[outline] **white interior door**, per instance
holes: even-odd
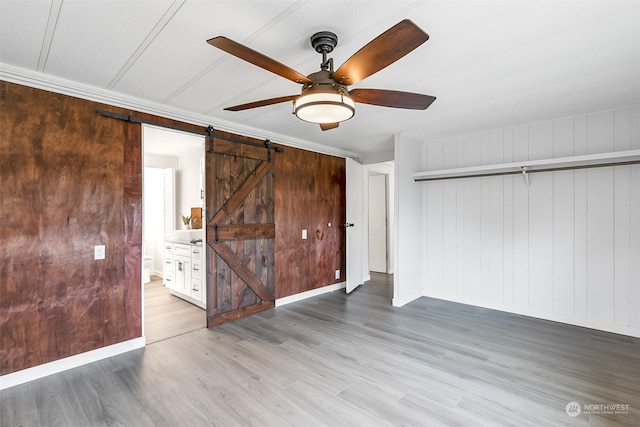
[[[353,160],[347,157],[346,162],[346,221],[345,225],[346,229],[346,292],[350,293],[358,286],[363,283],[364,254],[368,251],[364,244],[366,235],[365,236],[364,203],[364,166]]]

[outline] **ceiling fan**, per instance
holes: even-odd
[[[225,108],[229,111],[238,111],[286,102],[293,101],[293,113],[302,120],[319,124],[322,130],[337,128],[340,122],[350,119],[355,113],[355,103],[406,109],[423,110],[429,107],[436,98],[432,96],[407,92],[377,89],[354,89],[349,91],[347,87],[367,78],[398,60],[428,40],[429,35],[409,20],[405,19],[387,30],[371,41],[348,59],[344,64],[334,71],[332,58],[327,58],[337,44],[338,38],[334,33],[327,31],[315,33],[310,39],[312,47],[322,55],[321,70],[306,76],[279,62],[230,39],[220,36],[207,40],[209,44],[237,57],[292,81],[303,85],[300,95],[291,95],[261,100]]]

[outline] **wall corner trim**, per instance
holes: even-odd
[[[416,300],[421,297],[424,296],[421,292],[412,296],[400,298],[393,297],[392,304],[394,307],[401,307],[411,302]]]
[[[0,377],[0,390],[2,390],[32,381],[67,370],[138,349],[145,347],[145,337],[141,337],[111,345],[54,361],[1,376]]]
[[[330,285],[315,289],[299,293],[289,296],[281,298],[276,299],[275,306],[277,307],[292,303],[323,294],[331,292],[342,289],[346,288],[346,282],[342,282],[336,284]]]

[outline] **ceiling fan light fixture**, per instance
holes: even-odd
[[[349,119],[355,115],[355,106],[354,102],[345,91],[334,86],[324,87],[320,85],[316,85],[303,91],[303,94],[294,101],[294,114],[300,119],[307,122],[322,124],[329,123],[338,123]]]

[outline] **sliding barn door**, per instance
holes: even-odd
[[[261,147],[232,142],[215,137],[213,144],[213,151],[206,154],[206,216],[207,220],[206,237],[208,247],[207,256],[207,325],[212,327],[230,320],[271,308],[275,306],[274,289],[274,240],[275,236],[273,187],[274,177],[274,152]]]

